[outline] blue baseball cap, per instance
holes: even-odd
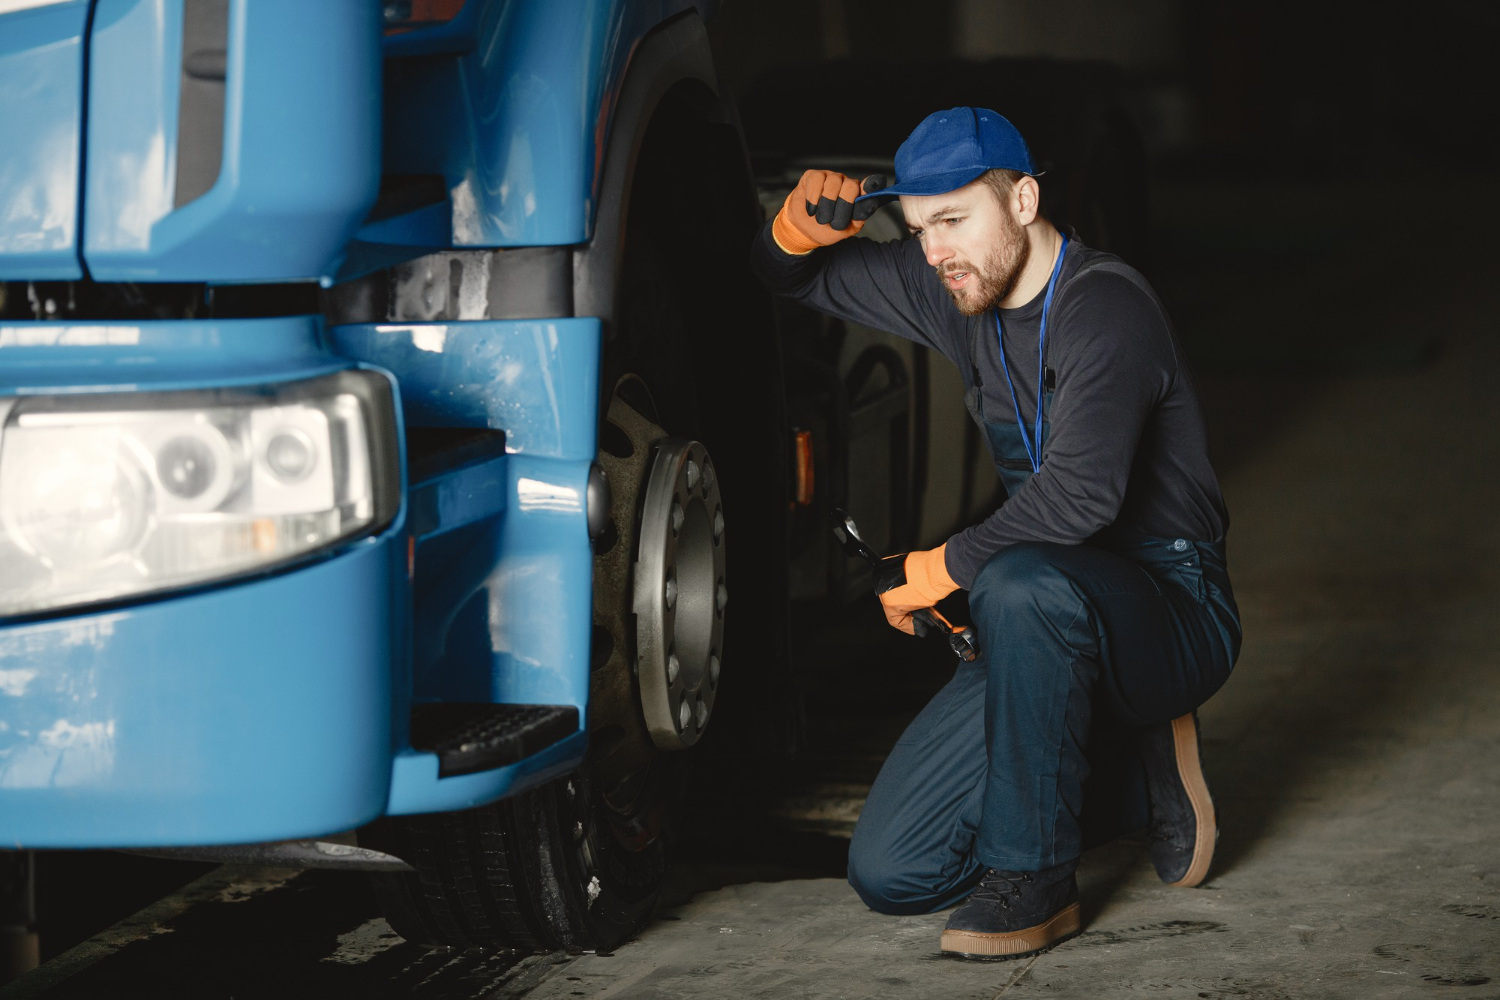
[[[958,107],[933,113],[922,121],[896,151],[895,162],[896,184],[860,196],[855,200],[896,195],[932,195],[946,193],[972,182],[988,170],[999,168],[1014,170],[1026,174],[1036,174],[1028,147],[1018,131],[1007,119],[989,108]]]

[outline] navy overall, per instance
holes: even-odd
[[[890,914],[939,910],[965,897],[987,868],[1034,871],[1076,859],[1082,851],[1147,823],[1147,782],[1134,745],[1138,729],[1192,712],[1224,684],[1239,650],[1241,625],[1226,571],[1223,543],[1141,536],[1113,527],[1081,545],[1026,542],[1005,547],[982,566],[968,597],[982,656],[964,665],[909,726],[883,765],[857,824],[850,850],[849,881],[869,907]],[[1015,496],[1034,472],[1018,423],[987,419],[980,390],[971,386],[965,403],[982,429],[1008,495]],[[1041,442],[1045,445],[1053,386],[1046,383],[1041,402]]]

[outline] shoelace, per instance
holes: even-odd
[[[1013,876],[990,868],[982,879],[972,898],[981,899],[987,901],[998,902],[1003,909],[1009,909],[1008,896],[1018,900],[1022,894],[1021,885],[1034,882],[1030,873],[1019,873]]]

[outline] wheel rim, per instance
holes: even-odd
[[[633,575],[634,606],[637,619],[637,667],[643,715],[654,744],[664,750],[685,749],[700,740],[712,713],[722,659],[723,616],[728,596],[725,578],[724,520],[717,476],[706,449],[700,442],[669,438],[658,442],[642,505],[639,549]]]
[[[704,560],[704,526],[711,538],[723,515],[717,474],[701,444],[693,463],[708,475],[686,490],[683,442],[674,443],[658,422],[650,391],[637,376],[625,375],[615,384],[602,426],[598,460],[610,483],[609,523],[596,544],[594,583],[594,633],[589,718],[591,763],[600,788],[612,812],[626,817],[647,804],[636,800],[651,780],[644,777],[664,764],[660,752],[688,747],[702,737],[717,688],[716,663],[722,660],[722,608],[718,607],[718,588],[724,579],[723,532],[720,526],[713,559]],[[684,579],[688,581],[687,600],[697,611],[681,618],[685,637],[694,650],[686,677],[680,653],[675,703],[666,657],[677,643],[678,612],[641,615],[636,607],[637,595],[665,595],[665,573],[672,572],[681,598]],[[672,711],[680,724],[683,694],[696,674],[698,693],[706,693],[704,717],[699,723],[696,697],[691,703],[692,726],[666,734]],[[671,500],[683,510],[680,531],[688,530],[687,567],[667,551],[673,520]],[[711,567],[714,622],[706,627],[702,611],[706,562]],[[638,583],[638,566],[655,567],[642,572]],[[647,724],[648,710],[656,725]]]

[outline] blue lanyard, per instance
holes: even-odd
[[[994,310],[1002,366],[1013,401],[1017,422],[1033,473],[1039,472],[1041,463],[1044,379],[1044,353],[1047,317],[1061,268],[1068,241],[1066,234],[1062,234],[1062,243],[1046,289],[1040,322],[1038,356],[1038,375],[1034,434],[1029,434],[1020,410],[1018,398],[1008,370],[999,309]]]

